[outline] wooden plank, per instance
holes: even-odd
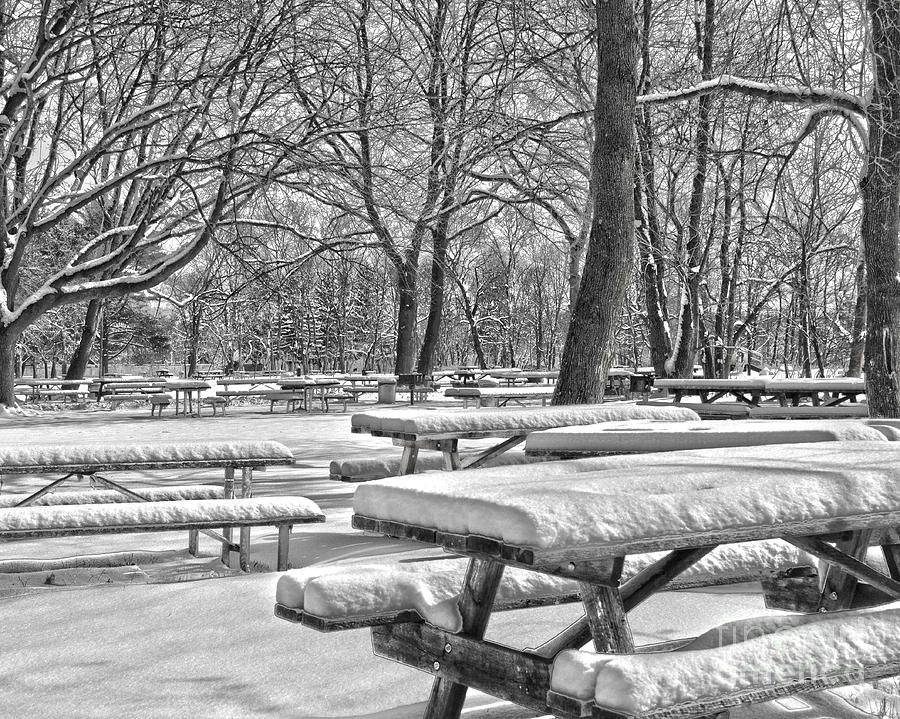
[[[224,483],[223,490],[224,498],[229,499],[234,498],[234,482],[235,468],[232,466],[224,468]],[[229,526],[221,530],[227,542],[222,544],[220,558],[222,563],[230,567],[230,557],[231,551],[230,546],[232,542],[232,530]]]
[[[900,544],[892,543],[881,544],[882,551],[891,579],[900,580]]]
[[[470,559],[458,604],[462,619],[461,636],[479,640],[483,638],[490,616],[492,607],[503,573],[504,565],[498,562],[480,559]],[[450,679],[444,679],[439,676],[434,682],[429,701],[422,719],[458,719],[466,696],[467,685]]]
[[[796,546],[833,565],[837,565],[849,574],[881,590],[895,598],[900,598],[900,582],[884,575],[846,553],[814,537],[784,537],[784,540]]]
[[[833,611],[844,608],[848,608],[852,605],[858,581],[855,577],[840,570],[837,566],[825,564],[819,568],[819,573],[823,579],[819,610]],[[863,530],[858,532],[853,532],[848,538],[837,543],[836,548],[857,560],[864,561],[869,548],[872,530]]]
[[[377,655],[395,660],[437,676],[436,683],[475,688],[491,695],[543,713],[546,708],[545,699],[549,686],[551,664],[549,660],[491,642],[475,640],[467,636],[452,634],[424,624],[401,624],[372,628],[373,651]],[[448,719],[460,715],[450,707],[442,713],[429,712],[430,706],[425,717]]]
[[[716,546],[707,546],[693,549],[677,550],[655,562],[641,571],[626,583],[620,590],[626,611],[631,611],[650,596],[661,589],[677,576],[685,571],[712,551]]]
[[[400,475],[406,475],[415,473],[417,457],[418,455],[418,447],[411,445],[405,445],[403,448],[399,471]]]
[[[461,469],[478,469],[491,460],[501,455],[510,449],[522,443],[526,438],[527,434],[521,434],[512,437],[486,450],[473,459],[463,463]]]
[[[292,526],[288,524],[283,524],[278,527],[277,569],[277,571],[287,571],[289,568],[289,557],[290,541]]]
[[[454,439],[440,442],[443,461],[443,469],[446,471],[454,471],[460,469],[461,465],[459,456],[458,445],[458,440]]]
[[[634,649],[633,637],[627,620],[624,606],[618,589],[581,583],[581,593],[591,637],[596,651],[606,653],[632,653]]]

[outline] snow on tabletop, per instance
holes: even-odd
[[[85,528],[218,521],[253,521],[274,518],[295,517],[313,519],[324,514],[312,500],[301,497],[268,497],[256,499],[224,500],[190,500],[128,503],[124,504],[70,505],[12,508],[0,508],[0,531],[7,532],[25,531],[33,529]]]
[[[585,545],[600,546],[640,540],[658,540],[696,533],[771,526],[784,523],[900,510],[900,448],[895,443],[866,441],[792,444],[623,455],[593,459],[598,470],[554,475],[550,466],[570,463],[552,462],[500,470],[436,473],[373,481],[357,488],[352,506],[358,515],[436,529],[445,532],[486,536],[514,545],[549,550]]]
[[[17,467],[63,466],[160,463],[202,461],[219,461],[252,459],[293,460],[293,454],[284,444],[272,441],[206,441],[202,442],[164,442],[125,444],[99,444],[8,446],[0,446],[0,473],[13,470]]]
[[[769,379],[766,384],[766,389],[770,391],[811,391],[815,390],[826,391],[865,391],[865,381],[860,378],[803,378],[783,379]]]
[[[707,388],[724,390],[733,389],[741,390],[752,389],[762,389],[766,387],[767,379],[763,377],[732,379],[701,378],[695,379],[670,379],[662,378],[654,381],[653,386],[658,388],[703,389]]]
[[[567,650],[557,655],[552,668],[551,690],[583,700],[592,698],[600,707],[634,714],[675,707],[680,704],[817,677],[838,675],[846,678],[846,685],[858,682],[862,668],[900,661],[900,646],[896,641],[896,631],[900,618],[900,610],[894,604],[891,608],[860,612],[838,612],[812,615],[765,618],[725,625],[708,633],[682,651],[631,655],[598,654],[577,650]]]
[[[489,409],[449,411],[445,410],[388,410],[354,414],[351,419],[351,427],[366,431],[374,430],[410,434],[434,434],[460,432],[483,432],[517,430],[526,432],[554,427],[633,419],[657,419],[665,421],[681,421],[700,420],[699,416],[692,410],[680,407],[649,406],[622,402],[594,405],[565,405],[519,409]]]
[[[290,571],[280,577],[276,592],[276,602],[324,618],[358,618],[413,609],[427,622],[451,632],[461,631],[461,619],[456,602],[469,560],[440,558],[429,561],[402,563],[396,562],[346,566],[316,566]],[[719,547],[680,575],[676,581],[698,585],[763,576],[769,572],[815,563],[808,555],[779,539]],[[515,568],[506,568],[496,600],[500,604],[578,592],[578,582],[541,573]],[[630,556],[626,559],[623,575],[624,582],[666,554],[652,553]]]
[[[723,447],[845,440],[887,441],[885,433],[860,422],[840,420],[811,420],[800,423],[787,423],[776,420],[736,420],[727,422],[713,422],[705,421],[676,423],[653,421],[620,422],[557,428],[531,433],[526,440],[526,451],[536,451],[651,452]]]

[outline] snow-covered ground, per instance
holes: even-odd
[[[201,536],[202,559],[189,559],[183,532],[8,542],[0,546],[0,570],[28,559],[29,574],[0,574],[0,718],[59,717],[337,717],[409,719],[420,716],[431,682],[425,674],[373,656],[367,630],[323,634],[273,617],[277,572],[242,574],[222,568],[215,558],[218,546]],[[309,497],[326,512],[326,523],[295,527],[290,555],[293,566],[325,565],[419,549],[416,545],[361,534],[348,527],[354,486],[327,479],[330,459],[396,455],[400,451],[386,440],[350,433],[350,414],[270,414],[258,407],[230,408],[228,417],[150,419],[148,410],[68,411],[0,422],[0,446],[87,442],[132,443],[162,440],[275,440],[290,446],[297,460],[295,467],[274,467],[253,477],[255,496],[285,494]],[[635,611],[632,625],[639,643],[695,635],[726,621],[767,614],[755,584],[659,595]],[[546,640],[581,614],[577,605],[502,613],[493,620],[488,636],[520,647]],[[732,714],[737,719],[840,717],[848,719],[869,716],[829,693]],[[115,474],[128,486],[167,486],[219,481],[221,470]],[[472,691],[463,714],[468,719],[523,719],[536,715]],[[60,569],[46,560],[107,553],[132,560],[126,567]],[[276,538],[273,529],[253,529],[253,558],[259,568],[274,565]],[[38,489],[48,478],[12,475],[0,477],[0,494]]]

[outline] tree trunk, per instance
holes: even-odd
[[[866,286],[865,263],[864,259],[861,259],[857,266],[856,279],[857,296],[854,310],[849,359],[847,371],[847,376],[854,377],[860,377],[862,373],[865,339],[866,310],[867,296]]]
[[[898,243],[900,188],[900,6],[893,0],[868,0],[867,5],[870,14],[874,72],[871,103],[868,108],[869,137],[866,175],[862,182],[863,202],[862,238],[867,274],[867,314],[865,352],[865,371],[869,414],[873,417],[900,417],[900,384],[898,380],[900,361],[897,333],[900,326],[900,283],[897,276],[900,269],[900,249]]]
[[[78,346],[72,356],[68,370],[64,379],[80,379],[85,377],[92,347],[97,331],[103,301],[99,299],[93,299],[88,303]]]
[[[9,407],[16,407],[17,403],[14,391],[14,382],[16,374],[16,344],[18,337],[18,333],[7,328],[0,328],[0,404]]]
[[[432,374],[434,360],[434,353],[437,347],[440,333],[444,304],[446,277],[445,267],[448,244],[447,221],[443,216],[438,220],[438,224],[433,234],[433,251],[431,267],[431,278],[429,310],[425,331],[419,355],[416,371],[426,375]]]
[[[696,162],[690,200],[687,245],[687,265],[682,285],[681,304],[672,356],[667,363],[667,375],[688,378],[692,376],[697,341],[700,331],[700,292],[704,252],[702,244],[701,227],[710,140],[710,118],[712,95],[702,95],[698,101],[698,118],[695,139]],[[697,38],[698,54],[702,64],[701,79],[705,81],[712,77],[715,0],[705,0],[705,12],[701,29],[699,16],[695,21]]]
[[[665,264],[658,213],[653,136],[650,107],[638,107],[636,121],[638,150],[637,157],[640,170],[635,176],[635,215],[640,231],[638,235],[647,320],[650,360],[658,377],[665,374],[665,362],[671,351],[671,340],[668,329],[668,302],[665,285]],[[652,0],[643,0],[642,7],[641,60],[641,91],[644,95],[650,92],[651,61],[650,56],[650,33],[652,13]]]
[[[415,333],[417,313],[416,287],[417,283],[417,265],[407,262],[402,267],[398,268],[398,294],[399,302],[395,373],[408,373],[412,371],[415,354]]]
[[[591,160],[593,207],[588,247],[579,292],[568,330],[561,362],[560,375],[554,394],[554,404],[570,404],[602,401],[606,376],[614,349],[614,333],[623,305],[632,262],[634,233],[634,137],[633,128],[636,88],[637,31],[633,3],[629,0],[595,0],[597,68],[594,115],[594,143]]]

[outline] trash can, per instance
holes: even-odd
[[[377,380],[378,398],[378,403],[395,403],[396,399],[396,380],[392,378],[385,378]]]

